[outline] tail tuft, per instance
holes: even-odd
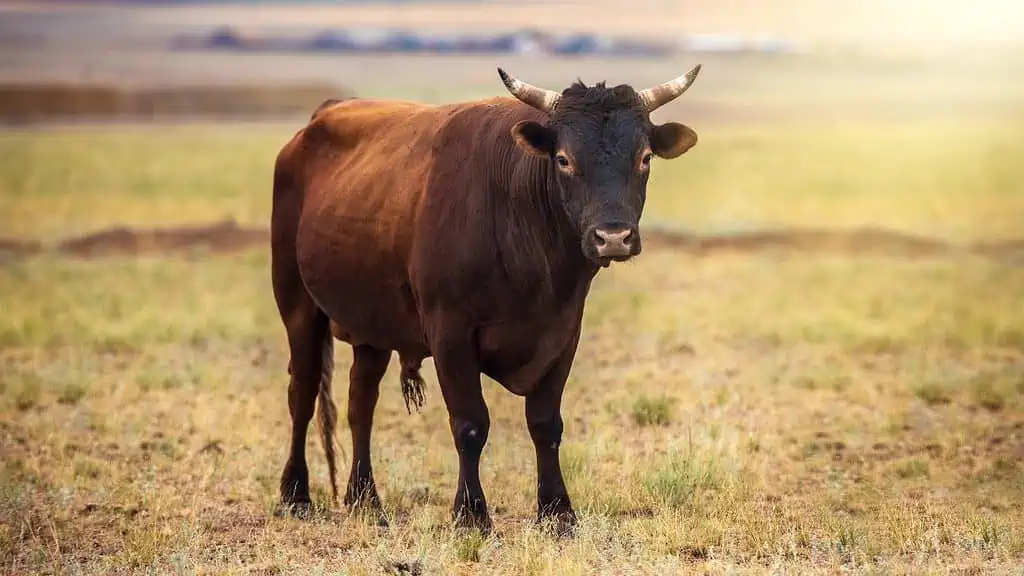
[[[415,359],[401,358],[401,378],[402,392],[408,413],[411,414],[410,403],[414,404],[418,413],[423,406],[425,399],[425,383],[420,373],[421,360]]]
[[[323,341],[322,350],[321,376],[318,394],[318,421],[321,440],[327,461],[333,498],[337,500],[336,463],[336,456],[334,438],[337,421],[337,409],[332,396],[332,384],[334,363],[332,334],[327,332]]]

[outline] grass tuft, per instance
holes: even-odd
[[[470,530],[467,534],[461,535],[456,537],[455,542],[456,557],[463,562],[470,562],[475,563],[481,561],[481,553],[484,547],[487,542],[487,538],[478,530]]]
[[[691,452],[674,452],[648,468],[640,469],[640,483],[645,493],[659,506],[678,508],[690,505],[704,493],[718,488],[723,485],[724,477],[720,462],[717,458],[698,455]]]
[[[639,427],[658,426],[666,426],[672,422],[673,418],[673,412],[675,405],[675,400],[664,395],[656,397],[642,395],[635,400],[632,407],[631,414],[632,419]]]
[[[64,405],[73,406],[79,404],[85,396],[87,391],[84,385],[77,383],[70,383],[61,390],[57,398],[57,402]]]
[[[905,479],[909,479],[926,477],[930,474],[929,464],[927,460],[919,458],[911,458],[897,464],[894,468],[895,474],[899,477]]]
[[[929,406],[939,406],[948,404],[952,402],[952,397],[948,388],[945,384],[937,382],[929,382],[920,385],[914,389],[915,395]]]

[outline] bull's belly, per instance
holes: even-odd
[[[317,305],[332,321],[335,334],[338,338],[353,345],[365,345],[407,353],[421,354],[425,347],[422,327],[407,279],[401,274],[381,264],[387,260],[366,247],[360,250],[352,249],[325,250],[322,243],[317,250],[304,249],[300,242],[298,253],[299,271],[307,291]]]
[[[379,349],[396,350],[401,353],[421,355],[425,347],[418,317],[404,308],[400,296],[396,291],[380,288],[370,293],[339,288],[309,288],[310,295],[333,323],[332,329],[338,339],[353,345],[368,345]]]
[[[573,341],[575,327],[570,323],[544,326],[528,322],[511,324],[498,324],[482,327],[478,334],[478,356],[482,372],[499,383],[512,393],[523,396],[529,395],[565,354]]]

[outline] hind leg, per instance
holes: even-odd
[[[304,293],[297,305],[284,316],[291,356],[289,364],[290,380],[288,391],[288,403],[292,426],[289,456],[282,472],[280,483],[280,497],[282,506],[290,508],[303,515],[308,509],[310,502],[308,469],[306,455],[306,444],[308,427],[313,415],[322,378],[331,378],[333,343],[328,332],[328,320]]]
[[[270,224],[271,274],[274,298],[287,334],[290,353],[288,403],[292,426],[289,455],[280,478],[280,499],[285,510],[296,504],[300,512],[310,508],[309,477],[306,454],[307,431],[319,398],[319,418],[321,437],[329,470],[332,492],[336,496],[336,471],[333,435],[336,419],[335,407],[331,394],[331,378],[333,370],[333,339],[328,318],[318,307],[305,287],[298,264],[296,242],[305,192],[291,159],[293,145],[289,143],[279,154],[274,166],[272,215]]]
[[[350,379],[347,415],[352,436],[353,456],[352,464],[344,501],[346,505],[356,505],[364,503],[379,508],[380,504],[373,477],[371,464],[370,441],[374,412],[379,396],[379,386],[391,359],[391,351],[361,345],[353,347],[353,363],[350,370]]]

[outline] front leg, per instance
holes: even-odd
[[[525,409],[528,428],[535,447],[537,467],[538,523],[549,518],[554,520],[557,532],[562,535],[571,535],[577,519],[566,488],[560,466],[559,451],[563,429],[563,422],[560,412],[562,395],[575,354],[579,332],[565,353],[526,398]]]
[[[459,470],[458,485],[453,506],[453,517],[458,525],[480,528],[485,533],[490,531],[492,526],[479,476],[480,457],[487,440],[489,428],[489,415],[482,393],[476,348],[468,330],[460,337],[447,332],[436,340],[434,358],[440,386],[449,415],[450,426],[459,459]]]

